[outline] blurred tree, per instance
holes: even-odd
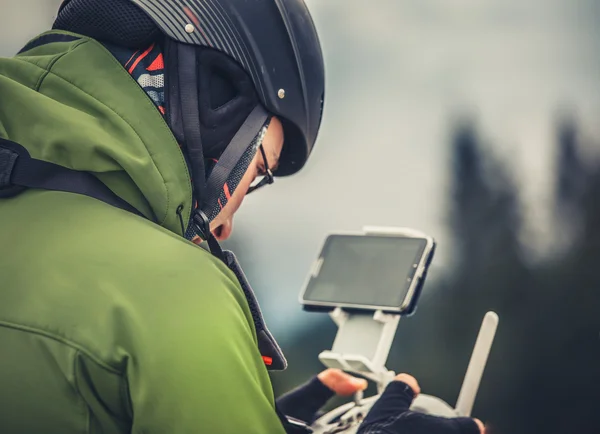
[[[563,232],[565,224],[573,228],[566,253],[540,268],[539,300],[532,326],[535,336],[530,347],[532,357],[527,366],[528,380],[523,389],[531,402],[540,401],[529,416],[536,421],[535,426],[543,432],[562,434],[577,432],[596,432],[600,423],[600,416],[597,411],[600,406],[600,307],[600,270],[597,264],[600,253],[600,171],[597,166],[586,166],[578,160],[577,128],[572,124],[559,130],[559,148],[558,157],[567,161],[557,161],[559,181],[555,199],[561,218],[557,231]],[[549,396],[563,396],[563,399],[548,399]]]
[[[449,222],[454,238],[455,266],[448,280],[447,289],[439,294],[436,313],[443,326],[439,328],[439,338],[446,352],[437,354],[444,362],[446,373],[436,387],[442,387],[440,394],[453,404],[456,400],[481,321],[486,311],[493,310],[500,315],[500,325],[478,397],[475,410],[478,415],[497,427],[500,432],[516,432],[505,417],[507,412],[515,412],[518,405],[514,395],[514,382],[520,381],[519,360],[522,355],[518,352],[521,326],[519,319],[534,299],[532,273],[523,257],[519,237],[522,225],[520,204],[517,191],[507,169],[483,146],[473,123],[463,121],[455,130],[452,142],[453,157],[451,178],[452,202],[449,207]]]
[[[575,206],[579,205],[587,183],[585,167],[579,154],[579,149],[578,141],[579,137],[577,126],[574,119],[570,116],[566,115],[562,115],[558,122],[557,135],[557,156],[555,164],[556,168],[556,204],[559,211],[565,206]]]
[[[488,422],[496,434],[597,432],[600,425],[600,326],[600,269],[597,265],[600,247],[600,167],[584,164],[579,155],[578,129],[572,119],[565,118],[558,124],[556,146],[555,207],[559,232],[565,234],[565,248],[557,255],[553,255],[534,265],[524,257],[519,238],[522,222],[518,192],[507,168],[483,146],[473,123],[465,122],[457,126],[452,136],[451,199],[449,206],[449,224],[454,237],[453,266],[448,275],[425,290],[431,295],[415,317],[403,319],[390,354],[388,366],[412,373],[419,379],[424,392],[440,396],[451,404],[455,403],[481,321],[486,311],[493,310],[500,315],[500,325],[473,413]],[[289,372],[272,376],[279,393],[300,383],[321,369],[316,355],[331,346],[336,327],[326,316],[315,319],[287,350],[292,366]],[[571,226],[572,230],[566,232],[563,225]]]
[[[555,165],[554,208],[555,222],[557,226],[556,236],[558,244],[564,251],[581,233],[581,206],[589,176],[589,172],[580,155],[578,129],[574,118],[568,114],[561,114],[557,122],[557,137]]]

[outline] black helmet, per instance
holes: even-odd
[[[303,167],[313,148],[321,122],[324,97],[324,67],[321,49],[316,30],[303,0],[64,0],[53,28],[80,33],[99,40],[135,49],[166,35],[165,57],[168,122],[179,142],[185,145],[193,176],[195,195],[201,206],[193,217],[201,236],[207,234],[208,221],[214,217],[223,186],[236,163],[243,158],[246,147],[262,130],[270,113],[281,119],[286,139],[275,176],[293,175]],[[216,67],[233,77],[240,95],[236,103],[236,119],[232,119],[232,111],[216,110],[206,102],[207,84],[210,80],[207,70]],[[207,152],[205,136],[218,128],[225,129],[225,143],[220,151],[219,170],[214,170],[205,183],[204,157]]]
[[[276,176],[292,175],[303,167],[314,146],[321,121],[324,98],[324,64],[318,36],[309,12],[303,0],[87,0],[88,14],[97,23],[103,21],[104,26],[90,26],[91,18],[86,22],[78,21],[87,31],[80,31],[72,26],[61,26],[61,13],[72,0],[65,0],[61,6],[55,27],[80,33],[96,38],[135,48],[156,36],[156,27],[170,38],[180,43],[213,48],[226,54],[237,61],[251,78],[261,103],[270,113],[279,117],[284,126],[285,144]],[[139,10],[144,11],[145,17],[140,16]]]

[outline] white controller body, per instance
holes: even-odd
[[[455,408],[439,398],[430,395],[420,394],[411,405],[411,410],[433,415],[445,417],[453,417],[470,416],[499,321],[497,314],[489,311],[485,316],[470,360]],[[318,419],[311,427],[315,434],[355,434],[371,408],[377,401],[380,395],[378,395],[363,399],[359,397],[355,402],[348,403],[335,409]],[[390,371],[384,372],[356,372],[377,381],[380,394],[384,390],[386,385],[393,379],[394,373]],[[338,367],[340,362],[340,355],[337,359],[329,352],[324,352],[324,357],[320,358],[327,366]],[[352,361],[358,357],[347,357]]]

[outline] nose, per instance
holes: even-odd
[[[233,228],[233,217],[229,217],[223,224],[216,228],[213,232],[213,236],[219,241],[223,241],[228,239],[231,235]]]

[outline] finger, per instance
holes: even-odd
[[[481,434],[485,434],[485,427],[483,423],[478,419],[475,418],[473,419],[479,428]]]
[[[327,387],[335,393],[341,396],[348,396],[367,388],[368,384],[366,380],[354,377],[338,369],[327,369],[318,375],[319,380]]]
[[[397,375],[394,379],[394,381],[398,381],[402,382],[406,384],[411,388],[415,395],[415,398],[419,393],[420,395],[421,390],[419,385],[417,381],[414,377],[410,375],[405,373],[402,373]]]
[[[367,388],[368,384],[366,380],[354,377],[340,370],[334,370],[329,373],[329,382],[331,386],[330,388],[337,394],[343,396],[349,396],[361,390],[365,390]]]

